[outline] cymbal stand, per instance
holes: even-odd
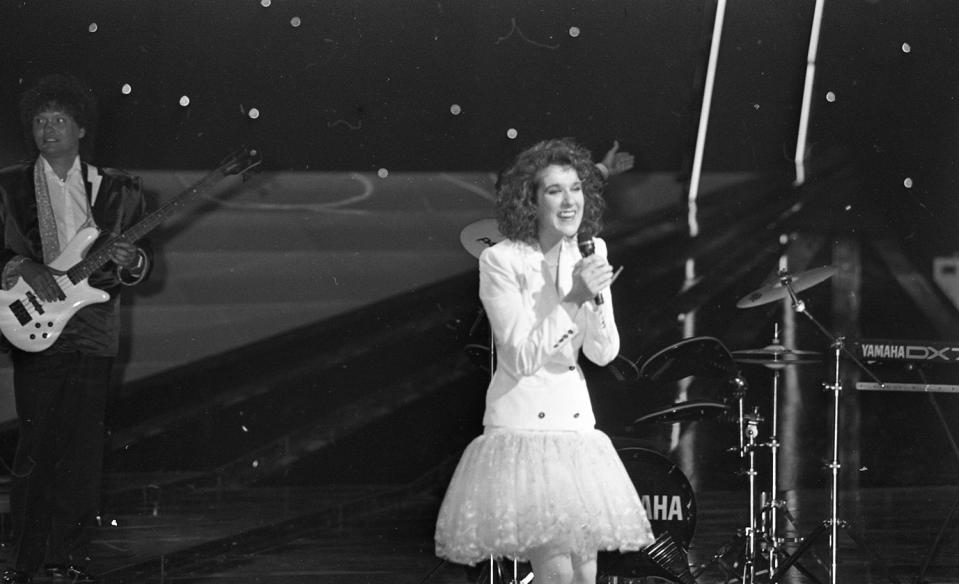
[[[828,568],[830,584],[837,584],[838,546],[838,528],[842,527],[854,542],[872,556],[873,560],[881,566],[891,582],[899,583],[888,572],[885,563],[877,553],[867,546],[861,536],[853,532],[849,524],[838,517],[838,484],[840,464],[839,455],[840,396],[842,389],[842,383],[840,377],[840,360],[844,353],[878,383],[878,378],[846,348],[844,337],[832,335],[806,308],[805,303],[798,298],[791,284],[791,277],[783,273],[780,278],[792,301],[794,310],[803,314],[831,341],[830,345],[833,349],[833,382],[824,386],[833,393],[832,456],[828,466],[831,472],[830,495],[830,514],[828,519],[824,521],[805,538],[795,552],[786,558],[770,579],[770,584],[778,582],[782,577],[812,545],[815,540],[829,528],[830,563]]]
[[[691,575],[695,578],[702,574],[713,564],[717,564],[729,575],[731,568],[740,568],[739,576],[743,584],[754,584],[756,575],[755,562],[757,546],[755,480],[757,473],[755,463],[756,438],[758,434],[757,426],[761,419],[756,409],[752,414],[745,413],[745,396],[747,384],[741,376],[737,375],[731,382],[736,387],[735,394],[737,398],[739,433],[739,448],[729,448],[728,452],[737,451],[740,458],[748,460],[748,467],[744,473],[748,478],[748,525],[715,552],[710,561],[700,566],[698,570]],[[736,549],[732,567],[727,563],[726,558]],[[739,562],[740,557],[743,559],[740,567]]]
[[[779,537],[778,515],[780,511],[789,523],[796,528],[796,523],[784,501],[779,498],[778,479],[778,451],[781,445],[778,439],[778,423],[779,395],[781,375],[781,367],[773,367],[771,432],[768,442],[760,445],[769,447],[771,464],[770,475],[770,490],[767,500],[766,493],[762,494],[760,522],[759,532],[765,539],[765,551],[770,572],[775,572],[779,555],[785,553],[780,549],[784,539]],[[777,322],[771,346],[780,346],[779,326]]]
[[[756,491],[755,486],[757,472],[755,462],[756,438],[758,434],[758,425],[760,418],[755,408],[753,414],[744,417],[746,441],[745,449],[741,451],[741,457],[745,453],[748,460],[748,465],[746,473],[748,478],[749,506],[749,517],[748,524],[744,531],[746,542],[745,556],[742,568],[741,583],[746,584],[751,584],[755,581],[756,569],[755,562],[757,546],[756,541]]]

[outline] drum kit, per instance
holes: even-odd
[[[786,546],[801,540],[783,537],[783,518],[795,527],[795,521],[780,496],[778,471],[779,453],[779,398],[782,369],[823,363],[823,353],[789,348],[782,344],[777,325],[770,344],[760,348],[728,351],[719,340],[712,337],[698,337],[686,339],[662,349],[647,359],[640,369],[640,380],[654,382],[674,382],[691,377],[721,382],[715,399],[681,401],[653,411],[637,419],[633,424],[690,422],[716,418],[734,422],[738,425],[739,445],[728,450],[737,452],[743,464],[742,474],[746,477],[748,518],[745,526],[694,573],[675,567],[689,564],[672,560],[670,570],[661,564],[654,570],[648,570],[648,561],[635,561],[628,572],[622,569],[623,561],[607,569],[601,581],[611,584],[625,584],[647,582],[638,578],[648,574],[681,584],[692,583],[715,563],[726,572],[726,582],[740,581],[744,584],[760,582],[778,582],[789,568],[794,566],[808,576],[812,576],[798,561],[801,552],[787,553]],[[796,294],[828,279],[836,273],[836,268],[822,267],[791,276],[783,271],[776,283],[751,292],[737,303],[738,308],[751,308],[791,298],[797,307],[803,308]],[[760,427],[767,420],[756,406],[747,411],[746,398],[748,385],[739,369],[739,364],[760,365],[771,371],[771,412],[768,438],[759,441]],[[770,469],[767,486],[759,494],[757,455],[764,450],[768,451]],[[645,470],[636,473],[637,490],[657,492],[662,488],[644,483]],[[654,521],[654,531],[658,537],[672,534],[658,529]],[[688,548],[688,538],[678,540],[684,551]],[[629,448],[620,451],[625,461]],[[693,499],[689,507],[696,508]],[[649,555],[644,550],[637,555]]]
[[[696,520],[696,505],[693,490],[682,471],[659,453],[619,440],[617,450],[645,505],[657,541],[639,553],[600,553],[599,582],[606,584],[646,584],[652,582],[691,584],[715,563],[726,572],[726,582],[740,581],[744,584],[779,582],[793,566],[815,582],[820,582],[798,561],[817,538],[831,529],[829,544],[832,559],[827,569],[831,584],[836,584],[837,554],[837,528],[849,528],[838,516],[838,430],[840,389],[839,362],[843,352],[863,367],[845,348],[842,337],[833,337],[812,315],[797,295],[831,278],[838,270],[826,265],[797,274],[780,271],[776,282],[751,292],[737,302],[737,308],[747,309],[789,299],[794,310],[805,315],[830,341],[833,352],[833,380],[823,386],[833,393],[832,459],[827,466],[832,470],[830,517],[805,537],[784,537],[783,518],[796,529],[797,525],[780,496],[778,469],[780,443],[778,439],[779,398],[782,369],[824,363],[822,352],[793,349],[782,345],[777,324],[771,343],[760,348],[729,351],[714,337],[688,338],[658,351],[644,362],[638,373],[639,381],[676,382],[691,377],[720,382],[716,399],[687,400],[670,404],[637,418],[633,425],[670,424],[720,418],[738,424],[739,445],[728,450],[739,453],[748,487],[748,523],[694,573],[686,559]],[[737,364],[760,365],[771,371],[771,412],[768,438],[759,442],[760,425],[767,421],[756,406],[747,412],[745,400],[748,386]],[[461,233],[461,244],[477,259],[484,249],[503,239],[491,218],[468,225]],[[768,449],[770,471],[766,487],[757,498],[758,482],[757,453]],[[467,349],[476,360],[485,355],[491,372],[495,361],[491,348],[471,344]],[[488,582],[494,582],[492,563]]]

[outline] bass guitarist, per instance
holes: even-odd
[[[12,469],[13,547],[0,584],[27,583],[41,570],[55,582],[96,582],[88,571],[90,534],[99,512],[103,457],[105,404],[119,342],[119,289],[145,280],[150,270],[151,256],[147,245],[115,242],[107,252],[111,261],[89,276],[89,285],[109,293],[109,300],[84,306],[72,315],[51,347],[33,352],[14,347],[5,339],[1,342],[10,353],[14,368],[14,389],[19,427],[19,439]],[[51,74],[23,94],[20,103],[21,122],[38,157],[0,171],[0,275],[3,290],[25,283],[32,291],[30,302],[41,314],[50,303],[69,302],[62,271],[51,268],[80,230],[94,226],[102,234],[119,234],[147,212],[139,178],[118,171],[94,166],[85,161],[96,123],[96,102],[91,91],[75,77]]]

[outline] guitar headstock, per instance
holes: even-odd
[[[220,165],[220,169],[224,176],[233,175],[241,175],[244,181],[248,178],[249,174],[262,164],[262,158],[258,149],[244,147],[236,151],[226,158]]]

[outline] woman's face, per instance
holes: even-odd
[[[564,237],[572,237],[577,234],[583,217],[584,197],[582,183],[575,169],[569,166],[550,165],[539,173],[536,192],[538,229],[539,242],[544,250],[550,249]]]

